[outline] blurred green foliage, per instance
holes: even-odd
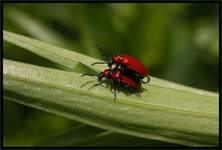
[[[215,4],[182,4],[167,3],[163,4],[148,3],[144,4],[123,4],[119,3],[107,4],[46,4],[35,3],[29,4],[16,4],[10,3],[3,5],[3,28],[10,31],[21,34],[44,41],[53,45],[69,49],[79,49],[78,52],[95,57],[105,59],[114,54],[121,54],[125,53],[139,58],[149,69],[151,75],[164,79],[191,86],[212,91],[218,92],[219,84],[219,60],[219,5]],[[78,123],[10,102],[4,100],[4,145],[7,146],[31,145],[43,139],[74,126]],[[55,68],[60,68],[57,65],[47,60],[8,43],[4,42],[4,58]],[[101,49],[102,53],[96,48],[94,41],[98,44]]]

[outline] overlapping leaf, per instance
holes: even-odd
[[[191,146],[216,146],[218,142],[218,95],[213,93],[176,84],[152,77],[149,85],[143,85],[144,89],[140,98],[134,94],[128,95],[123,92],[118,92],[118,98],[116,103],[113,98],[113,94],[110,89],[105,86],[98,86],[91,88],[93,84],[97,83],[96,78],[90,77],[83,77],[78,73],[45,68],[23,63],[16,62],[4,59],[4,97],[14,101],[49,112],[72,119],[107,130],[149,139],[153,139],[168,142]],[[99,60],[80,54],[52,46],[48,44],[19,35],[10,32],[4,31],[4,39],[9,42],[15,44],[50,60],[73,70],[79,62],[86,64],[90,64]],[[105,67],[101,65],[93,69],[101,70]]]

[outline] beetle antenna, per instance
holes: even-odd
[[[109,62],[104,61],[106,62],[96,62],[91,64],[91,66],[98,64],[107,64]]]
[[[95,47],[104,58],[105,58],[105,55],[103,51],[104,51],[97,43],[96,41],[93,41]]]
[[[86,76],[99,76],[96,74],[82,74],[81,77]]]

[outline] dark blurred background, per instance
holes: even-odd
[[[211,91],[218,92],[219,88],[219,11],[219,5],[211,3],[176,4],[172,3],[158,4],[153,3],[139,4],[123,4],[119,3],[107,4],[49,4],[45,3],[16,4],[11,3],[3,5],[3,29],[31,37],[59,47],[77,51],[96,58],[105,59],[114,54],[129,54],[141,60],[149,69],[151,75],[163,79],[194,87]],[[73,126],[76,124],[75,122],[43,112],[7,101],[4,101],[4,146],[32,145],[41,140]],[[4,53],[3,57],[6,58],[43,66],[57,68],[57,65],[47,60],[8,43],[4,42]],[[94,42],[96,42],[102,50],[102,55],[96,48]]]

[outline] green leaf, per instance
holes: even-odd
[[[80,73],[74,73],[30,65],[24,63],[20,63],[4,59],[3,61],[4,71],[3,81],[4,87],[4,97],[5,97],[19,103],[23,104],[49,112],[108,130],[149,139],[154,139],[167,142],[193,146],[214,146],[218,144],[218,115],[215,113],[210,113],[205,110],[196,110],[196,112],[186,111],[181,107],[174,109],[167,106],[166,104],[172,100],[167,98],[167,93],[161,93],[166,101],[161,107],[158,105],[149,104],[149,101],[156,97],[152,93],[161,88],[154,85],[150,85],[150,90],[142,92],[142,95],[149,92],[151,96],[142,96],[139,98],[134,95],[128,96],[121,92],[118,93],[118,98],[116,102],[114,101],[113,96],[109,89],[100,86],[87,90],[97,81],[91,77],[82,78]],[[183,99],[187,99],[187,103],[191,103],[194,105],[202,102],[200,98],[194,104],[195,97],[199,98],[202,96],[181,90],[179,96],[176,90],[171,90],[172,94],[177,101],[177,105],[185,105],[179,100]],[[208,101],[205,100],[207,96],[205,95],[202,97],[206,105],[217,108],[217,96],[208,96]]]
[[[217,146],[219,134],[218,99],[218,94],[181,85],[155,78],[151,76],[151,83],[143,85],[143,91],[139,97],[126,91],[119,90],[116,103],[113,98],[113,94],[110,89],[103,86],[98,86],[91,88],[97,82],[95,77],[82,77],[79,73],[56,70],[12,61],[4,59],[3,64],[4,68],[3,73],[4,97],[13,101],[36,108],[75,120],[104,129],[111,131],[148,139],[152,139],[162,141],[190,146]],[[41,56],[75,71],[78,62],[88,65],[96,61],[102,61],[78,53],[63,49],[20,35],[4,31],[4,40],[8,41],[36,54]],[[104,65],[93,66],[93,69],[99,70],[103,70]],[[127,92],[132,95],[126,95]],[[106,85],[110,85],[107,81]]]
[[[64,66],[71,69],[72,70],[76,70],[76,68],[80,68],[78,64],[80,62],[86,65],[89,65],[100,60],[78,53],[68,50],[56,47],[46,43],[17,34],[11,32],[5,31],[3,33],[3,38],[7,41],[14,44],[26,49],[27,50],[41,56],[54,62]],[[217,101],[219,96],[214,93],[185,86],[177,84],[163,80],[153,77],[152,76],[152,81],[148,84],[143,85],[144,90],[145,89],[150,90],[149,85],[153,85],[158,86],[169,89],[169,91],[165,91],[162,92],[169,92],[169,96],[171,88],[175,92],[185,91],[193,93],[193,94],[202,95],[201,99],[203,98],[208,101],[208,96],[213,96]],[[184,101],[184,105],[183,109],[187,109],[193,111],[197,111],[200,109],[202,109],[206,111],[212,112],[212,111],[218,114],[218,110],[213,107],[206,106],[204,100],[200,100],[203,102],[199,102],[199,106],[196,110],[196,106],[189,103],[185,103],[187,102],[186,98]],[[152,104],[157,105],[160,103],[165,103],[165,99],[158,98],[157,100],[155,99],[152,101],[149,100],[149,103],[154,103]],[[168,108],[169,107],[177,108],[177,99],[173,99],[175,100],[168,104]],[[99,65],[95,66],[91,67],[97,70],[102,70],[106,67],[103,65]],[[156,94],[156,96],[158,96],[162,97],[162,95],[160,94]],[[207,97],[205,98],[202,96],[206,95]],[[194,101],[199,101],[198,99]],[[162,91],[158,91],[161,93]],[[149,95],[152,93],[148,93]]]
[[[21,35],[6,31],[3,31],[3,36],[4,40],[19,46],[26,49],[31,52],[50,60],[63,66],[72,71],[77,67],[78,62],[82,62],[84,59],[84,64],[88,64],[88,65],[96,61],[102,61],[97,59],[89,57],[83,54],[77,53],[70,50],[62,49],[40,41],[29,38],[22,35]],[[100,65],[97,66],[93,68],[100,69],[100,71],[103,67]]]

